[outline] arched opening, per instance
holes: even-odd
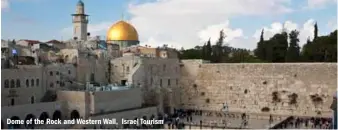
[[[21,87],[21,84],[19,79],[17,79],[16,82],[16,86],[17,88]]]
[[[53,114],[53,118],[52,116],[53,120],[61,119],[61,112],[58,110],[56,110]]]
[[[20,124],[9,124],[8,127],[8,129],[19,129],[20,128]],[[21,119],[17,116],[13,116],[12,118],[11,116],[11,120],[19,120]]]
[[[32,123],[33,124],[27,124],[27,120],[31,120],[30,119],[34,120],[35,118],[36,117],[32,114],[28,114],[25,119],[24,123],[26,128],[30,128],[33,129],[35,124],[33,120]]]
[[[15,104],[15,99],[13,97],[11,100],[11,105],[14,106]]]
[[[10,87],[13,88],[15,87],[15,81],[12,79],[10,83]]]
[[[29,81],[30,80],[26,79],[26,87],[29,87]]]
[[[49,116],[47,112],[44,112],[40,114],[39,119],[40,120],[44,120],[45,123],[46,121],[46,119],[50,117]]]
[[[34,79],[31,79],[31,85],[33,88],[34,84]]]
[[[31,104],[34,104],[34,96],[32,96],[31,99]]]
[[[77,110],[73,110],[71,113],[71,119],[76,119],[80,118],[80,114],[79,113]]]

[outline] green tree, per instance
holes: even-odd
[[[212,59],[211,61],[215,63],[220,63],[222,61],[223,51],[222,47],[224,42],[225,36],[224,32],[225,31],[221,30],[219,36],[218,40],[217,40],[216,44],[213,48],[212,55]]]
[[[289,62],[299,62],[300,60],[300,52],[299,41],[298,37],[299,35],[299,31],[295,30],[294,30],[290,32],[289,36],[290,40],[290,44],[287,50],[287,54],[286,61]]]
[[[206,54],[207,56],[206,51],[206,44],[204,44],[202,48],[202,59],[205,60],[206,60]]]
[[[266,51],[267,61],[274,62],[285,62],[287,52],[288,44],[288,37],[286,32],[284,31],[281,33],[275,34],[266,44],[265,42],[267,49]]]
[[[313,38],[314,42],[318,37],[318,28],[317,21],[314,25],[314,40]]]
[[[211,61],[212,47],[211,46],[210,37],[208,41],[207,40],[206,51],[206,59],[204,60],[207,60]]]
[[[260,39],[258,43],[257,42],[257,46],[255,50],[254,51],[255,57],[256,55],[259,59],[266,60],[266,55],[265,57],[266,52],[266,48],[264,47],[266,47],[264,43],[265,43],[264,40],[264,29],[262,29]]]

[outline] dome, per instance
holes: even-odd
[[[77,4],[77,6],[84,6],[84,2],[83,4],[82,0],[79,0]]]
[[[107,32],[107,41],[139,41],[138,36],[138,34],[135,28],[130,24],[124,21],[118,21],[118,22],[111,26]]]

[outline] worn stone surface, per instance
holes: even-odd
[[[333,63],[279,63],[273,64],[263,63],[223,64],[203,64],[204,61],[192,60],[182,61],[181,70],[181,86],[182,100],[181,105],[186,108],[192,108],[206,110],[220,110],[225,101],[229,106],[229,111],[233,111],[255,113],[268,113],[285,115],[318,115],[318,111],[324,116],[332,113],[329,107],[332,102],[332,95],[335,91],[337,86],[337,64]],[[270,108],[270,112],[261,112],[264,107]],[[295,99],[296,103],[292,104],[292,99]],[[297,96],[297,98],[292,98],[292,94]],[[274,91],[277,96],[273,99]]]

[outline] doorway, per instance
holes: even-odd
[[[127,80],[121,80],[121,84],[122,86],[126,86]]]

